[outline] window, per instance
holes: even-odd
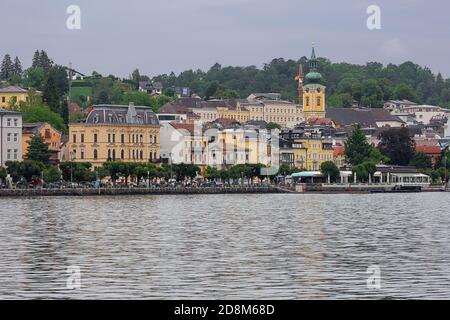
[[[76,134],[73,134],[73,143],[76,143],[77,139],[76,141]]]
[[[2,98],[2,103],[5,103],[6,102],[6,98],[4,95]]]
[[[95,160],[99,159],[98,158],[98,153],[97,149],[94,149],[93,153],[94,159]]]
[[[112,142],[115,143],[115,134],[113,134],[112,137]]]
[[[14,126],[17,127],[18,125],[18,119],[14,119]]]
[[[143,152],[141,149],[140,154],[140,159],[143,160]]]
[[[9,117],[7,120],[7,126],[10,127],[11,125],[11,120]]]
[[[94,143],[97,143],[98,141],[98,135],[96,134],[94,134]]]
[[[83,159],[84,159],[84,149],[81,149],[80,154],[80,158]]]
[[[108,160],[111,160],[111,151],[112,150],[108,149]]]
[[[80,140],[82,144],[83,142],[84,144],[84,134],[81,134]]]
[[[111,143],[111,134],[108,134],[108,143]]]
[[[14,160],[17,160],[18,158],[18,150],[16,149],[14,149]]]
[[[154,142],[156,145],[157,141],[157,136],[154,136]]]
[[[11,140],[11,133],[8,133],[7,136],[7,142],[10,142]]]
[[[154,160],[157,160],[157,154],[158,153],[154,152]]]
[[[149,160],[152,161],[153,159],[153,155],[151,151],[149,155]]]
[[[317,106],[319,106],[320,108],[321,104],[321,97],[317,97]]]
[[[17,142],[18,140],[18,135],[16,132],[14,135],[14,142]]]
[[[115,150],[112,150],[112,159],[115,160],[116,158],[116,154]]]
[[[121,153],[121,158],[123,161],[124,157],[124,151],[122,148]]]
[[[308,106],[310,105],[310,98],[308,97],[306,97],[306,104],[305,102],[306,106]]]
[[[124,134],[121,134],[121,143],[124,144],[125,142],[125,138]]]
[[[140,135],[140,143],[141,143],[145,142],[143,140],[143,135]]]

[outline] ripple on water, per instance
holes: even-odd
[[[449,243],[450,221],[450,197],[446,194],[321,195],[280,194],[268,195],[203,195],[68,198],[0,199],[0,298],[88,298],[231,299],[382,298],[450,298],[450,247]],[[81,270],[81,290],[66,290],[68,266],[79,266]],[[381,290],[367,289],[367,267],[378,265],[381,271]]]

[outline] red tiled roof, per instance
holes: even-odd
[[[309,119],[305,122],[309,125],[332,125],[333,123],[333,121],[329,118],[312,118],[310,119]]]
[[[342,155],[346,154],[345,153],[345,147],[343,146],[336,146],[335,148],[334,146],[333,152],[333,156],[336,157]]]
[[[438,146],[416,146],[416,152],[423,152],[427,154],[439,154],[440,156],[441,152],[441,148]]]

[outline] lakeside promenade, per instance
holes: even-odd
[[[417,192],[444,192],[443,187],[430,187],[419,190],[395,190],[379,188],[368,188],[364,185],[354,185],[350,188],[335,187],[322,185],[307,189],[307,191],[299,192],[293,188],[271,185],[257,186],[233,186],[211,187],[174,187],[128,188],[124,187],[116,188],[74,188],[52,189],[41,188],[27,189],[0,189],[0,198],[5,197],[35,197],[46,196],[50,197],[57,196],[98,196],[143,195],[152,194],[156,195],[205,194],[252,194],[265,193],[269,194],[280,193],[292,193],[301,194],[305,193],[326,194],[357,194],[380,193],[394,193]]]
[[[0,189],[0,197],[25,197],[48,196],[103,196],[126,195],[144,195],[148,194],[163,195],[190,194],[240,194],[263,193],[286,193],[290,191],[268,185],[270,186],[237,186],[215,187],[190,188],[182,187],[170,187],[148,188],[76,188],[54,189],[37,188],[33,189]]]

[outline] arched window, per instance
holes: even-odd
[[[141,149],[140,154],[140,159],[143,160],[143,152]]]
[[[124,157],[124,151],[122,148],[121,153],[121,158],[123,161]]]
[[[98,158],[98,153],[97,149],[94,149],[93,153],[94,159],[95,160],[99,159]]]
[[[145,142],[143,140],[143,135],[140,135],[140,143],[141,143]]]
[[[111,151],[112,150],[108,149],[108,161],[112,160],[111,159]]]
[[[116,154],[115,150],[112,150],[112,154],[113,162],[116,158]]]

